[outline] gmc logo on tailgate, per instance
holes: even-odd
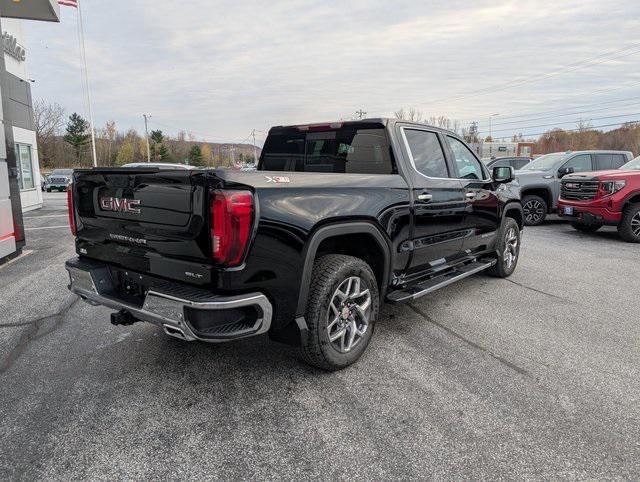
[[[100,198],[100,208],[104,211],[120,212],[125,213],[138,214],[142,211],[136,206],[140,206],[140,200],[134,200],[121,198],[108,197],[104,198]]]

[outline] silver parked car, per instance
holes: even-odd
[[[72,180],[73,169],[55,169],[47,178],[45,184],[45,190],[48,192],[52,192],[52,190],[62,191],[66,191],[68,187]]]
[[[516,176],[521,188],[521,194],[526,226],[533,226],[541,224],[548,214],[555,212],[560,191],[560,181],[563,176],[572,173],[603,170],[617,169],[632,159],[634,155],[628,151],[593,150],[589,151],[574,151],[551,153],[537,158],[516,172]]]

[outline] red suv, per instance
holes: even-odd
[[[581,232],[594,232],[604,225],[613,225],[617,226],[619,234],[625,241],[634,242],[640,242],[640,156],[616,170],[600,171],[566,175],[562,180],[561,185],[560,197],[558,202],[559,214],[566,219],[570,220],[573,227]]]

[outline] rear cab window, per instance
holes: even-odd
[[[258,170],[265,171],[286,171],[367,174],[396,174],[397,171],[386,130],[383,125],[375,123],[358,123],[356,124],[341,124],[322,126],[311,126],[289,127],[272,130],[267,138],[261,154]]]

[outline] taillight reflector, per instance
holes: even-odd
[[[67,189],[67,197],[68,217],[68,221],[71,232],[74,236],[77,234],[77,229],[75,219],[75,214],[73,196],[73,190],[71,185]]]
[[[211,230],[212,256],[215,262],[229,266],[235,266],[241,264],[250,238],[253,212],[253,194],[249,191],[239,191],[223,190],[214,192],[211,204],[211,218],[210,222]]]

